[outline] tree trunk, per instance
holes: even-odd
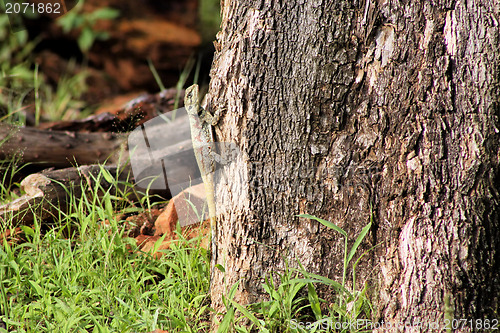
[[[296,218],[297,214],[308,213],[331,221],[347,231],[352,241],[369,221],[372,208],[376,222],[364,249],[382,243],[357,270],[357,276],[371,285],[378,312],[377,320],[403,322],[407,319],[443,323],[445,312],[458,319],[491,319],[499,308],[500,280],[500,259],[497,249],[500,241],[498,193],[499,183],[499,115],[500,41],[498,1],[439,2],[432,5],[425,1],[401,2],[342,1],[293,3],[249,0],[223,3],[222,31],[218,35],[209,99],[211,105],[224,104],[227,110],[217,131],[218,142],[235,142],[242,154],[224,169],[225,178],[232,181],[217,186],[217,204],[225,213],[218,216],[217,237],[212,264],[221,264],[226,271],[214,270],[211,285],[213,308],[223,310],[221,295],[240,280],[235,300],[243,304],[263,300],[262,278],[270,272],[283,270],[287,262],[294,267],[297,260],[309,271],[340,281],[342,273],[343,238],[314,221]],[[402,330],[429,331],[423,327]]]

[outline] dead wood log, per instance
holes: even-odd
[[[128,156],[125,143],[128,134],[115,133],[118,131],[125,130],[130,131],[163,113],[173,108],[175,96],[179,93],[182,97],[184,90],[178,91],[174,89],[168,89],[156,94],[144,94],[129,102],[116,112],[116,115],[102,114],[75,121],[66,121],[49,124],[42,124],[40,128],[18,127],[6,124],[0,124],[0,160],[11,159],[15,154],[20,154],[22,158],[21,162],[49,167],[62,168],[80,165],[102,163],[106,161],[110,164],[117,164],[119,160],[125,160]],[[171,124],[163,124],[160,130],[165,131],[166,135],[153,134],[165,141],[166,145],[171,145],[190,137],[189,126],[187,118],[180,116]],[[110,132],[113,128],[116,132]]]
[[[174,121],[157,125],[146,125],[145,131],[150,139],[154,139],[159,143],[150,147],[155,149],[151,152],[157,157],[151,160],[149,152],[133,155],[134,177],[129,176],[129,167],[121,173],[122,177],[132,184],[136,184],[135,189],[138,192],[149,190],[148,194],[156,194],[166,199],[171,197],[171,187],[174,186],[174,195],[178,190],[179,184],[186,184],[200,177],[190,140],[184,139],[190,135],[186,116],[181,115]],[[56,170],[50,170],[30,175],[21,182],[22,189],[27,193],[20,198],[0,207],[0,220],[14,219],[14,224],[28,224],[32,222],[35,215],[43,219],[50,219],[61,211],[67,211],[68,189],[72,190],[72,196],[79,198],[85,189],[94,186],[93,180],[100,171],[100,167],[96,165],[92,165]],[[36,147],[25,146],[23,161],[33,161],[33,155],[39,152]],[[59,159],[50,161],[50,167],[59,165],[67,159],[65,154],[59,152]],[[20,135],[15,133],[6,140],[10,142],[9,149],[19,148],[13,144]],[[64,134],[65,132],[36,130],[36,134],[42,132],[46,137],[50,133]],[[105,166],[106,170],[113,174],[117,173],[118,168],[113,166]],[[112,185],[104,182],[100,185],[107,190]],[[138,131],[138,140],[143,140],[142,131]],[[149,183],[151,179],[157,179],[153,185]],[[78,133],[75,137],[80,138],[83,133]],[[3,145],[1,154],[6,154]],[[102,148],[104,143],[98,142]],[[113,151],[108,147],[109,152]]]
[[[127,99],[127,102],[117,109],[116,105],[118,100],[123,99],[124,96],[117,96],[110,107],[109,102],[104,101],[102,106],[97,110],[95,114],[83,119],[53,122],[48,122],[40,124],[38,128],[62,131],[91,132],[128,132],[148,121],[160,115],[172,111],[176,105],[175,101],[179,100],[182,107],[184,93],[184,89],[179,90],[175,88],[169,88],[154,94],[144,93],[139,95],[132,99]]]
[[[16,127],[8,124],[0,124],[0,160],[6,160],[10,159],[17,154],[21,154],[21,162],[60,168],[69,167],[75,165],[102,163],[106,162],[115,163],[121,158],[119,153],[125,141],[126,136],[114,133],[80,133],[65,131],[48,131],[31,128]]]
[[[118,180],[115,189],[123,192],[128,191],[124,183],[130,181],[129,172],[128,168],[121,170],[116,167],[108,166],[91,165],[75,168],[69,168],[58,170],[50,170],[30,175],[21,182],[21,188],[26,194],[9,203],[0,206],[0,222],[12,220],[14,225],[25,224],[32,224],[36,215],[40,220],[57,219],[60,212],[67,212],[70,204],[70,198],[81,198],[83,193],[89,189],[95,189],[97,185],[101,191],[97,191],[97,195],[102,195],[104,191],[115,185],[107,182],[105,178],[99,176],[103,169],[107,171],[112,175],[116,175]]]
[[[188,121],[185,112],[172,121],[166,122],[160,118],[142,125],[129,135],[135,139],[128,142],[132,144],[131,166],[135,177],[130,177],[129,182],[134,183],[136,192],[144,192],[148,189],[148,194],[157,194],[166,199],[187,186],[196,184],[196,179],[201,178],[193,152]],[[125,136],[119,136],[113,133],[77,133],[65,131],[51,131],[27,128],[16,128],[6,125],[0,125],[0,140],[5,143],[0,147],[0,159],[12,157],[16,152],[23,152],[21,160],[49,167],[58,167],[76,164],[103,162],[108,155],[112,157],[107,161],[113,163],[118,160],[116,151],[122,151],[123,161],[128,161],[129,153],[125,150]],[[97,165],[51,171],[45,171],[28,176],[20,183],[27,195],[0,207],[0,219],[14,219],[17,224],[33,222],[34,212],[42,219],[48,219],[60,210],[65,210],[68,197],[65,189],[72,188],[73,196],[80,197],[82,193],[82,179],[90,179],[88,175],[96,175],[100,170]],[[110,172],[116,172],[116,167],[107,166]],[[108,188],[111,184],[102,184],[103,188]]]

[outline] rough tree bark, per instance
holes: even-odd
[[[309,270],[338,280],[341,276],[342,240],[338,235],[314,222],[294,217],[298,213],[308,213],[330,220],[346,230],[352,238],[368,223],[371,205],[377,222],[371,233],[370,245],[381,244],[361,269],[361,280],[376,276],[370,282],[378,311],[377,320],[404,322],[408,319],[443,323],[445,309],[459,319],[492,319],[499,309],[500,281],[499,177],[500,5],[499,1],[411,1],[307,1],[302,3],[254,0],[223,2],[223,20],[213,67],[209,101],[213,106],[224,101],[227,111],[217,131],[218,142],[235,142],[244,154],[226,168],[225,173],[234,184],[217,186],[217,205],[228,209],[218,217],[217,229],[218,242],[212,264],[225,266],[225,275],[216,269],[213,273],[211,287],[213,307],[222,310],[221,295],[236,281],[241,281],[236,300],[245,304],[264,298],[261,286],[263,276],[272,271],[283,270],[286,258],[292,265],[297,259]],[[241,200],[243,186],[248,184],[247,195]],[[415,331],[428,331],[423,326]]]

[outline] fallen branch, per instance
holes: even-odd
[[[111,163],[117,163],[120,157],[119,153],[126,139],[125,135],[110,133],[80,133],[65,131],[51,131],[28,128],[17,127],[6,124],[0,124],[0,160],[5,160],[12,159],[16,154],[21,154],[21,162],[60,168],[69,167],[76,164],[80,165],[89,164],[104,163],[106,160]]]
[[[81,167],[47,171],[30,175],[21,182],[21,188],[25,193],[23,196],[9,203],[0,206],[0,222],[12,220],[14,225],[23,224],[30,224],[34,221],[35,215],[42,220],[57,218],[60,211],[67,212],[69,207],[70,198],[81,198],[85,190],[94,189],[98,186],[104,191],[98,191],[97,195],[101,195],[113,185],[106,181],[104,177],[98,177],[103,169],[115,176],[118,172],[118,186],[117,190],[126,191],[124,182],[129,181],[129,174],[128,170],[120,170],[116,167],[93,165]]]

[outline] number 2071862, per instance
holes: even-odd
[[[5,6],[5,14],[23,14],[27,13],[50,14],[61,14],[61,3],[53,3],[49,2],[43,3],[18,2],[10,2],[6,1]]]

